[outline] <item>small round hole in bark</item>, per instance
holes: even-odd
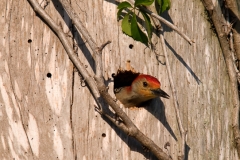
[[[28,39],[28,43],[31,43],[33,41],[30,39]]]
[[[130,44],[129,47],[131,50],[133,48],[133,44]]]
[[[102,133],[102,137],[106,137],[106,134],[104,133]]]
[[[47,73],[47,77],[50,78],[51,78],[52,74],[51,73]]]

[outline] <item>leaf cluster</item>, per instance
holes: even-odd
[[[151,40],[152,34],[152,26],[150,18],[148,14],[139,7],[146,7],[151,5],[154,1],[154,0],[135,0],[134,6],[133,6],[128,2],[125,1],[120,3],[118,6],[118,10],[117,17],[119,21],[122,17],[122,31],[126,34],[131,37],[135,40],[139,41],[147,45],[149,44],[147,43]],[[158,14],[160,14],[166,10],[170,9],[170,0],[156,0],[155,4]],[[144,22],[147,34],[144,33],[140,28],[138,24],[137,12],[141,14],[144,20]],[[126,10],[125,15],[123,15],[123,10]]]

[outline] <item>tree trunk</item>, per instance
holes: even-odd
[[[56,36],[49,28],[34,12],[26,0],[0,0],[0,7],[1,11],[0,37],[2,41],[0,49],[0,134],[0,159],[90,159],[130,159],[156,159],[153,154],[144,150],[143,146],[138,142],[121,131],[109,121],[98,114],[94,109],[95,102],[88,88],[75,70],[62,45]],[[177,92],[183,126],[188,131],[186,153],[187,159],[239,159],[234,147],[231,121],[232,99],[229,78],[218,39],[209,21],[201,1],[172,1],[171,9],[162,16],[175,24],[196,42],[191,46],[175,32],[164,25],[164,36],[166,41],[168,56]],[[178,158],[181,145],[181,138],[172,99],[172,95],[159,37],[154,34],[152,41],[156,46],[158,56],[144,45],[123,34],[121,28],[121,21],[117,22],[117,4],[114,0],[104,1],[96,0],[76,1],[72,0],[71,4],[78,13],[88,30],[99,46],[108,40],[113,42],[103,50],[103,61],[104,77],[109,86],[109,93],[114,96],[113,92],[112,73],[116,73],[118,68],[129,69],[129,65],[139,72],[155,76],[160,80],[162,89],[170,95],[170,99],[154,99],[149,107],[137,109],[123,109],[140,130],[152,140],[174,159]],[[46,1],[38,0],[47,13],[63,28],[73,45],[79,47],[77,51],[79,57],[90,72],[95,72],[95,65],[89,47],[73,26],[68,16],[57,0],[53,0],[45,6]],[[164,148],[166,142],[170,142],[170,147]]]

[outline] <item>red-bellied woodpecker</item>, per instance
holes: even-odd
[[[167,93],[160,89],[161,84],[160,83],[156,78],[149,75],[142,74],[138,73],[135,73],[131,71],[126,71],[118,70],[117,75],[113,74],[114,82],[114,92],[116,96],[117,99],[126,107],[132,107],[136,106],[138,107],[142,105],[146,102],[154,98],[159,97],[169,98],[169,96]]]

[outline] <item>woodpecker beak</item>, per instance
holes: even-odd
[[[154,94],[159,96],[165,98],[169,99],[170,96],[165,92],[159,88],[160,89],[155,89],[151,90]]]

